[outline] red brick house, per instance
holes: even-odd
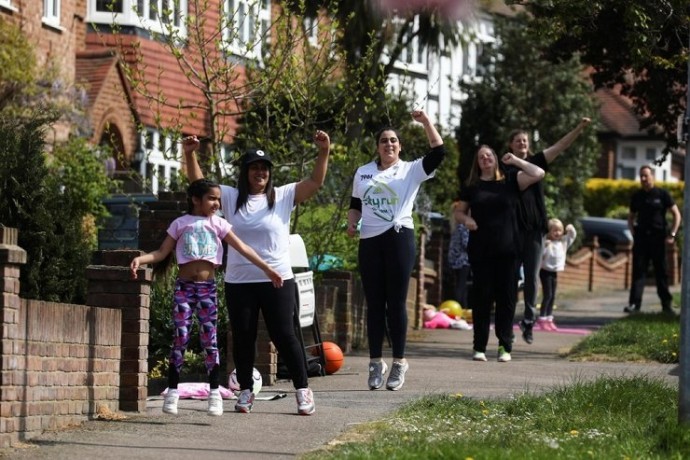
[[[211,122],[205,108],[209,104],[204,95],[185,73],[189,69],[183,69],[156,34],[171,26],[183,39],[186,34],[183,17],[188,11],[187,0],[176,2],[169,0],[0,0],[0,19],[16,24],[35,47],[39,68],[54,65],[60,69],[59,86],[82,92],[90,128],[90,142],[113,147],[117,175],[128,176],[132,168],[149,182],[143,187],[156,194],[175,178],[180,167],[179,147],[165,129],[204,135],[210,132]],[[265,27],[270,16],[270,2],[266,0],[257,5],[255,1],[233,0],[236,10],[255,14],[235,14],[224,20],[238,33],[226,41],[230,49],[256,31],[256,26]],[[209,0],[210,7],[204,11],[204,33],[211,37],[218,29],[221,0]],[[215,128],[223,131],[225,141],[230,141],[237,127],[233,116],[216,120]],[[242,65],[234,67],[233,78],[241,82],[244,75]],[[57,129],[53,141],[63,140],[70,133],[65,129]],[[145,95],[142,87],[132,88],[131,76],[147,84]],[[184,50],[191,55],[199,52],[187,46]],[[213,42],[209,41],[210,52],[214,52]],[[191,1],[188,14],[194,14]],[[258,46],[253,52],[261,53]],[[171,10],[177,4],[179,9]]]
[[[603,88],[597,91],[596,96],[600,104],[600,111],[601,125],[598,135],[602,148],[602,152],[597,164],[597,170],[596,177],[615,179],[637,179],[639,167],[646,164],[651,164],[661,157],[666,144],[662,133],[651,133],[640,129],[640,117],[634,112],[632,102],[626,97],[621,95],[616,88],[610,89]],[[674,152],[666,157],[662,164],[655,167],[656,180],[666,182],[675,182],[684,180],[684,151],[680,150]]]

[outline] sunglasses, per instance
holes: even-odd
[[[382,144],[389,143],[394,144],[398,142],[398,138],[394,137],[389,137],[391,138],[381,138],[379,139],[379,143]]]

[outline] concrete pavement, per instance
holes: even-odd
[[[291,458],[326,445],[356,425],[384,417],[404,403],[427,394],[459,393],[472,398],[505,398],[525,392],[539,392],[553,387],[603,376],[621,376],[644,375],[662,379],[672,385],[678,385],[678,377],[673,375],[676,366],[648,363],[571,362],[561,357],[563,352],[582,339],[583,334],[624,315],[622,308],[627,302],[627,292],[616,292],[563,296],[555,313],[557,325],[570,333],[536,331],[534,343],[530,345],[523,342],[517,329],[512,363],[498,363],[495,358],[497,343],[492,334],[487,351],[488,362],[472,362],[472,332],[456,330],[423,330],[410,333],[407,357],[411,365],[404,388],[399,391],[367,390],[367,352],[346,355],[343,367],[336,374],[311,379],[310,384],[315,393],[316,413],[308,417],[297,415],[294,394],[290,382],[282,381],[276,386],[262,388],[261,397],[283,391],[288,397],[272,401],[256,401],[252,414],[241,414],[233,412],[234,400],[225,400],[225,414],[221,417],[206,416],[206,401],[181,400],[177,417],[162,414],[162,397],[151,397],[145,414],[126,413],[127,419],[116,421],[90,421],[71,430],[45,434],[21,448],[0,450],[0,458],[33,459],[162,459],[186,459],[198,455],[205,459],[280,459]],[[645,292],[643,311],[661,311],[653,287]]]

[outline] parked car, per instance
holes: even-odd
[[[599,254],[605,258],[609,258],[613,256],[625,245],[633,244],[633,236],[628,227],[627,220],[599,217],[584,217],[580,219],[584,235],[584,243],[587,244],[592,242],[595,235],[598,239],[599,247]]]

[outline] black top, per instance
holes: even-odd
[[[470,262],[480,259],[493,258],[515,257],[519,254],[518,231],[516,215],[517,202],[520,198],[520,192],[517,180],[518,168],[511,168],[506,173],[505,179],[500,181],[479,181],[474,185],[463,187],[460,193],[460,200],[468,203],[471,216],[477,224],[477,230],[469,232],[468,253]]]
[[[647,191],[643,189],[638,190],[632,195],[630,205],[630,211],[636,214],[635,234],[665,234],[667,225],[666,218],[666,211],[675,204],[673,199],[667,190],[655,187]]]
[[[518,226],[520,230],[525,231],[539,230],[544,234],[548,233],[548,222],[544,199],[544,192],[543,181],[540,180],[526,188],[521,194],[521,198],[517,204],[517,216]],[[528,155],[527,161],[540,167],[546,172],[549,168],[543,151],[533,155]],[[513,166],[506,166],[504,170],[519,169]]]

